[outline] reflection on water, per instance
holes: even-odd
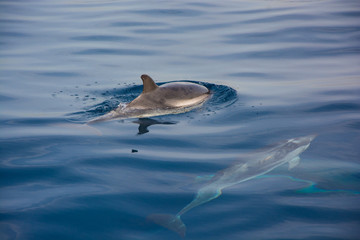
[[[149,132],[148,127],[152,125],[160,124],[163,125],[167,125],[176,124],[176,122],[172,121],[160,121],[149,118],[141,118],[132,122],[135,123],[139,124],[138,133],[138,135],[144,134]]]

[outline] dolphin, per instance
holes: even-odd
[[[163,214],[153,214],[146,217],[151,221],[177,233],[184,238],[186,231],[186,227],[181,218],[182,215],[195,207],[210,201],[220,196],[223,189],[239,183],[244,182],[269,172],[275,168],[283,164],[288,163],[290,169],[296,166],[300,160],[299,155],[308,148],[311,142],[316,136],[314,135],[304,136],[306,137],[292,138],[270,149],[255,155],[255,159],[240,162],[220,171],[213,175],[213,176],[206,185],[199,189],[194,199],[175,215]]]
[[[189,82],[174,82],[168,83],[158,86],[150,76],[143,74],[141,78],[143,82],[143,91],[139,96],[129,103],[125,105],[121,104],[114,110],[104,115],[89,121],[87,124],[114,119],[138,118],[142,118],[170,114],[174,114],[186,112],[202,105],[210,96],[210,90],[204,86]]]

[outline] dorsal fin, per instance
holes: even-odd
[[[141,75],[141,78],[143,82],[143,93],[149,92],[154,90],[158,87],[151,77],[145,74]]]

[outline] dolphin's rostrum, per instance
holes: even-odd
[[[242,161],[233,165],[214,174],[207,184],[198,190],[197,194],[193,200],[175,215],[163,214],[153,214],[147,217],[148,219],[164,227],[177,233],[184,238],[186,231],[186,227],[181,218],[182,215],[195,207],[210,201],[218,197],[222,194],[222,189],[254,178],[269,172],[275,168],[283,164],[288,163],[290,169],[296,166],[300,160],[299,155],[308,148],[315,135],[304,136],[306,137],[293,138],[270,149],[256,154],[254,158],[246,161]]]
[[[150,76],[143,74],[141,78],[143,82],[143,92],[136,98],[125,106],[120,104],[118,108],[100,117],[93,119],[88,123],[92,123],[114,119],[137,118],[143,118],[161,115],[183,113],[200,106],[210,97],[210,90],[204,86],[195,83],[187,82],[172,82],[164,84],[160,86],[157,85]]]

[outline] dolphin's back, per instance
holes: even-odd
[[[127,108],[150,109],[177,108],[194,106],[203,103],[209,96],[209,90],[205,87],[194,83],[184,82],[174,82],[162,85],[153,91],[143,93],[129,104],[128,104]]]

